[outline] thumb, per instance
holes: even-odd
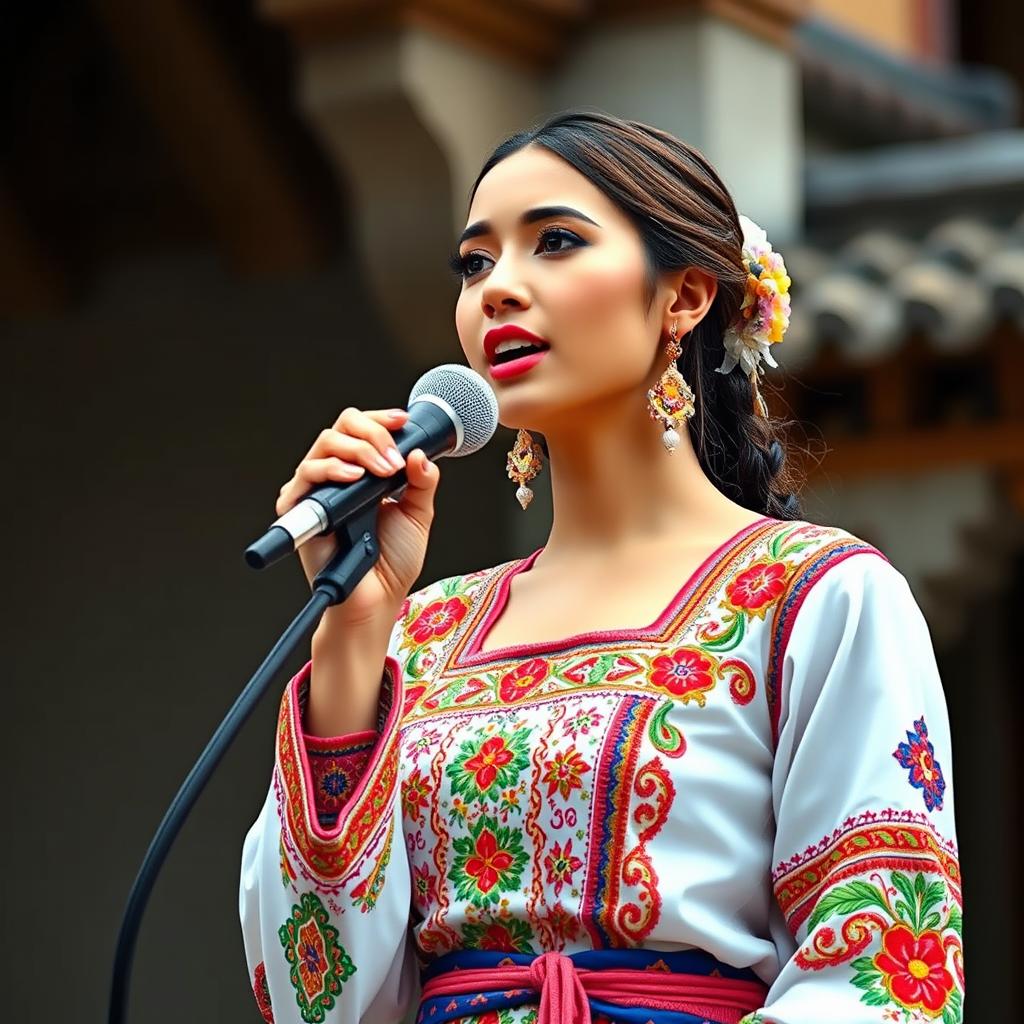
[[[440,477],[439,467],[428,458],[421,449],[415,449],[406,460],[406,476],[408,485],[398,504],[399,508],[425,528],[430,528],[434,515],[434,498]]]

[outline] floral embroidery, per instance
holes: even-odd
[[[482,900],[497,903],[501,892],[517,887],[520,883],[522,872],[528,860],[528,856],[522,845],[521,834],[514,828],[500,826],[496,819],[482,816],[469,828],[470,835],[453,838],[452,846],[456,853],[451,870],[457,897],[462,900]]]
[[[563,948],[566,942],[574,940],[579,936],[581,926],[578,916],[571,913],[559,901],[552,906],[543,922],[546,927],[555,940],[557,948]]]
[[[907,731],[907,743],[901,742],[892,755],[903,768],[909,769],[909,782],[914,788],[922,789],[925,804],[929,812],[942,808],[945,783],[941,767],[934,759],[934,748],[928,737],[924,717],[914,721],[914,732]]]
[[[573,790],[582,787],[582,775],[592,770],[572,745],[568,750],[560,751],[544,766],[546,770],[542,780],[548,784],[547,796],[551,797],[557,790],[563,798],[567,798]]]
[[[375,748],[375,757],[368,764],[359,788],[347,800],[334,824],[327,828],[317,820],[308,789],[310,781],[302,766],[302,750],[317,741],[305,735],[301,726],[301,712],[309,677],[309,664],[290,682],[283,695],[278,719],[275,787],[280,806],[284,840],[289,851],[297,855],[299,871],[328,891],[338,892],[342,882],[358,865],[367,848],[380,839],[387,825],[398,784],[399,758],[397,706],[392,703],[393,686],[400,678],[400,669],[394,658],[388,658],[381,694],[381,705],[387,709],[387,717]]]
[[[885,987],[894,1001],[906,1009],[920,1009],[933,1017],[938,1016],[948,1004],[954,985],[953,977],[945,967],[946,955],[939,933],[927,930],[916,936],[906,925],[897,925],[887,930],[883,937],[883,951],[873,957],[873,964],[883,974]]]
[[[547,678],[549,671],[549,664],[543,659],[530,659],[503,676],[499,684],[498,691],[499,700],[506,703],[510,703],[520,700],[532,692]]]
[[[764,619],[767,608],[775,603],[784,591],[793,567],[783,561],[757,561],[736,575],[725,587],[726,600],[731,609]]]
[[[520,774],[528,766],[528,751],[527,746],[530,730],[526,728],[514,730],[507,734],[500,732],[481,739],[473,739],[463,742],[453,762],[446,767],[445,772],[452,781],[451,788],[453,793],[462,795],[470,799],[497,798],[500,789],[514,786]]]
[[[401,787],[402,811],[405,817],[415,823],[423,825],[423,810],[429,806],[431,791],[429,779],[423,776],[418,768],[403,780]]]
[[[462,597],[451,597],[447,599],[433,601],[424,608],[417,617],[406,629],[407,636],[417,645],[422,645],[434,640],[447,636],[465,616],[469,606],[467,600]]]
[[[474,949],[534,953],[535,949],[532,944],[532,933],[528,923],[520,919],[508,915],[502,919],[472,920],[462,926],[462,932],[465,948]]]
[[[794,962],[803,970],[818,970],[846,963],[853,969],[852,984],[862,990],[861,1002],[873,1006],[896,1006],[907,1013],[919,1010],[932,1019],[941,1016],[944,1024],[960,1024],[963,984],[962,927],[961,913],[943,880],[928,881],[922,871],[912,877],[893,869],[886,880],[880,872],[873,872],[867,880],[858,880],[834,887],[819,899],[808,921],[809,943],[797,951]],[[838,937],[833,927],[817,925],[834,916],[845,915]],[[879,934],[881,950],[872,956],[860,956]],[[947,968],[950,963],[957,977]]]
[[[413,900],[421,908],[427,908],[436,896],[437,877],[430,873],[428,864],[424,863],[413,869]]]
[[[285,951],[286,960],[291,966],[289,978],[296,992],[296,999],[302,1019],[309,1024],[319,1024],[325,1020],[327,1012],[333,1008],[337,997],[342,992],[342,983],[352,976],[356,969],[344,948],[338,942],[338,930],[329,923],[329,913],[314,893],[303,893],[298,904],[293,906],[291,916],[280,928],[278,934]]]
[[[254,970],[253,989],[259,1011],[266,1024],[274,1024],[274,1018],[264,962],[260,961]]]
[[[564,884],[571,887],[573,883],[572,876],[583,865],[583,861],[572,854],[572,841],[570,838],[562,847],[559,843],[555,843],[545,859],[544,864],[547,869],[547,882],[553,885],[554,894],[558,897]]]
[[[715,687],[715,662],[698,648],[690,647],[681,647],[667,654],[652,659],[649,680],[652,685],[665,690],[684,703],[695,700],[700,707],[704,707],[706,699],[705,694]]]
[[[596,708],[592,707],[585,710],[581,709],[565,722],[565,733],[575,740],[580,735],[589,735],[591,729],[596,729],[601,723],[603,717]]]

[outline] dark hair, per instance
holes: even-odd
[[[693,266],[715,275],[719,290],[706,316],[683,344],[677,366],[695,392],[695,414],[688,422],[700,466],[723,494],[752,510],[780,519],[798,519],[802,513],[779,436],[789,422],[754,414],[752,383],[739,368],[725,375],[715,371],[724,356],[723,331],[737,317],[747,276],[741,260],[742,233],[734,203],[716,171],[699,151],[664,131],[639,122],[620,119],[601,112],[574,110],[557,114],[541,124],[505,139],[486,161],[471,190],[470,202],[485,174],[500,161],[533,143],[564,159],[606,195],[629,217],[642,239],[646,260],[644,300],[650,307],[660,273]]]

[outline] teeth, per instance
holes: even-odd
[[[507,352],[523,348],[533,348],[538,346],[525,339],[511,339],[501,342],[497,345],[494,351],[494,355],[500,355]]]

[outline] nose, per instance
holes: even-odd
[[[487,276],[481,291],[481,306],[486,317],[493,318],[505,309],[523,309],[529,307],[529,298],[526,288],[514,268],[514,261],[510,258],[498,260]]]

